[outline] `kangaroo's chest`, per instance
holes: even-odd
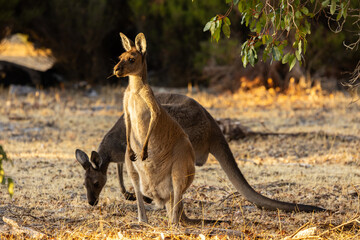
[[[137,142],[142,143],[142,142],[145,138],[147,133],[150,121],[151,115],[150,110],[143,98],[137,94],[131,94],[131,96],[129,96],[127,105],[128,107],[128,113],[130,118],[131,126],[131,137]]]

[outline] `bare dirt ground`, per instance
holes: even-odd
[[[231,239],[235,238],[256,239],[280,239],[294,235],[297,230],[309,229],[304,238],[319,239],[360,239],[359,197],[360,185],[360,103],[351,103],[352,99],[341,93],[324,94],[315,89],[285,95],[259,89],[248,92],[240,91],[234,94],[215,95],[203,92],[191,94],[217,118],[234,118],[254,131],[263,132],[285,133],[272,136],[252,136],[229,143],[242,172],[256,190],[269,197],[286,201],[316,205],[333,210],[335,213],[287,213],[279,211],[265,211],[257,208],[237,193],[214,158],[210,156],[206,165],[197,169],[195,180],[185,195],[185,208],[190,217],[231,220],[231,224],[222,224],[218,226],[205,226],[168,228],[165,210],[154,210],[148,205],[149,226],[141,226],[137,224],[136,202],[127,201],[121,196],[118,185],[115,164],[110,166],[108,173],[108,182],[103,190],[99,204],[95,208],[88,205],[83,184],[84,172],[74,155],[75,149],[79,148],[89,152],[96,149],[102,138],[122,113],[122,88],[104,87],[98,90],[99,96],[90,97],[82,90],[51,90],[34,92],[24,96],[9,95],[7,89],[0,90],[0,143],[13,161],[13,165],[5,163],[6,174],[13,177],[15,184],[15,193],[12,199],[7,195],[5,186],[0,186],[0,216],[14,220],[22,227],[27,227],[45,234],[47,238],[66,239],[121,239],[148,238],[163,239],[176,238],[180,239],[195,238]],[[0,238],[29,238],[25,235],[13,236],[14,231],[0,219]],[[132,189],[129,180],[125,174],[127,188]]]

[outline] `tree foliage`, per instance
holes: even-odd
[[[294,0],[289,1],[281,0],[255,0],[251,1],[241,0],[226,0],[226,3],[230,5],[229,10],[223,15],[219,14],[212,18],[204,27],[203,31],[210,31],[212,39],[218,42],[220,38],[221,32],[228,38],[230,35],[229,27],[230,25],[229,14],[236,7],[242,16],[241,23],[249,27],[252,33],[246,41],[242,44],[241,51],[242,61],[245,68],[249,64],[254,65],[259,59],[258,52],[262,48],[262,58],[264,61],[268,58],[284,63],[288,63],[290,70],[294,67],[297,61],[301,63],[308,46],[308,37],[311,33],[311,20],[323,14],[327,17],[329,27],[335,32],[340,32],[349,18],[353,18],[353,23],[356,24],[358,32],[356,33],[358,38],[352,47],[357,49],[360,41],[359,26],[359,2],[348,0],[306,0],[308,1]],[[334,29],[333,25],[337,26]]]
[[[56,60],[55,69],[61,72],[66,80],[85,81],[96,84],[103,84],[116,79],[106,79],[112,72],[112,68],[123,50],[118,35],[120,31],[134,37],[139,32],[145,32],[149,45],[148,65],[152,83],[171,86],[185,86],[189,82],[200,82],[206,84],[211,81],[203,74],[203,68],[224,64],[232,64],[233,56],[242,53],[243,63],[253,65],[261,59],[279,60],[292,66],[300,60],[307,63],[312,62],[306,66],[317,71],[318,66],[332,59],[332,65],[343,66],[338,72],[345,72],[358,56],[344,52],[343,48],[335,47],[341,38],[350,47],[357,47],[350,44],[357,42],[357,38],[349,39],[349,35],[354,35],[351,31],[358,31],[358,25],[353,25],[349,19],[354,14],[353,10],[359,7],[359,1],[352,1],[345,11],[341,12],[341,5],[349,1],[329,0],[327,8],[321,6],[322,1],[302,1],[298,0],[280,1],[260,0],[248,1],[198,0],[193,2],[178,0],[167,1],[163,0],[82,0],[78,1],[68,0],[29,1],[21,0],[0,0],[0,39],[7,34],[20,33],[27,34],[36,47],[50,48]],[[330,25],[332,30],[338,31],[339,27],[349,28],[350,32],[342,31],[335,40],[326,25]],[[223,35],[230,38],[220,44],[214,44]],[[212,33],[212,44],[201,28]],[[335,13],[331,15],[331,3],[335,2]],[[324,51],[327,47],[329,43],[331,51]],[[216,12],[224,14],[212,17]],[[321,29],[321,34],[313,29]],[[328,57],[332,53],[337,56]],[[339,21],[335,20],[340,15]]]
[[[6,153],[1,145],[0,146],[0,183],[3,185],[7,185],[8,192],[10,195],[12,197],[14,193],[14,183],[12,178],[6,176],[3,167],[3,162],[7,161],[10,162],[12,161],[8,158]]]

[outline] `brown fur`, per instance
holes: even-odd
[[[210,152],[218,161],[232,183],[239,192],[249,201],[253,203],[257,206],[268,210],[301,211],[311,212],[314,211],[323,211],[326,209],[308,205],[289,203],[270,199],[256,192],[248,183],[239,169],[228,145],[218,125],[209,113],[198,103],[194,100],[183,95],[162,93],[155,96],[158,101],[174,120],[176,120],[188,135],[195,152],[196,162],[197,167],[205,164]],[[98,150],[100,162],[98,168],[91,165],[86,154],[80,150],[75,151],[77,159],[86,170],[85,181],[89,203],[93,205],[97,202],[101,191],[106,182],[106,172],[110,162],[116,162],[118,167],[118,176],[122,194],[129,200],[135,200],[133,194],[126,191],[123,180],[123,168],[126,146],[126,139],[124,118],[122,116],[105,136],[99,146]],[[145,198],[145,201],[150,202],[150,199]]]
[[[160,105],[154,95],[147,81],[146,52],[146,43],[145,36],[141,33],[135,38],[135,47],[125,35],[121,34],[123,45],[126,51],[119,57],[120,61],[114,68],[114,74],[118,77],[129,76],[129,84],[125,92],[123,102],[127,141],[127,148],[125,160],[128,172],[131,178],[134,187],[137,200],[139,221],[144,222],[148,221],[146,216],[143,198],[143,194],[148,197],[152,198],[158,207],[166,207],[169,219],[169,223],[176,224],[181,220],[187,222],[191,222],[185,215],[182,202],[182,196],[194,179],[195,169],[195,155],[191,144],[188,137],[177,122],[173,120],[167,112]]]

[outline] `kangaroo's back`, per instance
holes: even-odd
[[[125,152],[126,150],[126,131],[125,127],[124,116],[122,115],[115,124],[106,134],[102,140],[98,148],[98,152],[99,154],[103,159],[103,161],[110,162],[124,163]]]

